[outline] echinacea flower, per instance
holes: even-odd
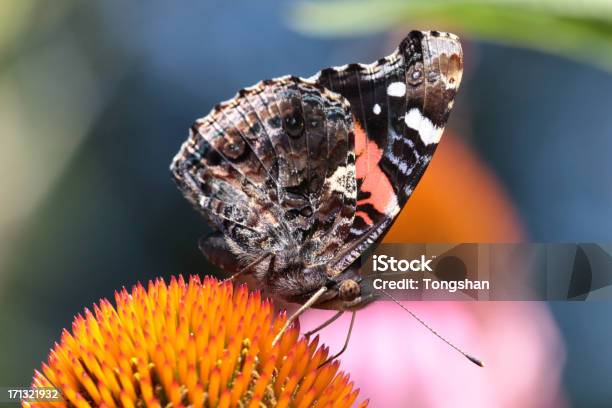
[[[167,284],[161,279],[149,283],[148,288],[138,285],[130,292],[124,289],[115,294],[116,308],[104,299],[94,309],[76,317],[71,332],[63,331],[60,343],[55,345],[41,371],[35,371],[33,387],[56,387],[64,397],[64,402],[24,402],[24,406],[129,407],[259,407],[263,406],[328,407],[350,407],[358,396],[347,374],[338,371],[339,361],[334,361],[319,367],[328,357],[328,348],[318,345],[318,337],[310,341],[305,338],[298,339],[299,328],[294,326],[284,334],[276,345],[272,347],[272,340],[287,318],[283,315],[276,315],[270,301],[261,299],[260,293],[249,293],[245,287],[234,287],[228,283],[223,284],[212,278],[191,278],[188,283],[180,277]]]

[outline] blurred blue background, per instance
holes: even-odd
[[[263,79],[288,74],[308,76],[326,66],[376,59],[392,51],[397,33],[414,28],[432,28],[430,19],[414,27],[397,22],[390,28],[352,35],[311,35],[291,22],[299,11],[295,3],[276,1],[240,2],[192,1],[176,4],[162,1],[134,2],[105,1],[93,2],[4,1],[0,7],[0,186],[0,385],[25,385],[74,315],[100,298],[113,296],[113,290],[158,276],[199,273],[210,268],[195,246],[206,225],[178,192],[169,177],[168,166],[194,119],[205,115],[215,103],[230,98],[239,89]],[[612,242],[612,76],[606,66],[550,54],[518,45],[511,47],[469,36],[465,37],[466,73],[450,126],[481,159],[507,193],[530,240],[550,242]],[[577,406],[611,406],[612,346],[611,304],[606,302],[550,304],[566,345],[567,353],[563,380],[568,402]]]

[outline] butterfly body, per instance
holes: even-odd
[[[211,261],[230,273],[247,266],[259,284],[276,296],[292,302],[303,303],[321,287],[328,289],[314,306],[339,309],[359,307],[371,300],[360,283],[357,260],[367,248],[382,237],[407,201],[430,161],[451,109],[462,71],[461,47],[456,37],[445,33],[415,31],[408,35],[393,54],[369,65],[357,64],[325,69],[307,79],[289,76],[264,81],[242,90],[232,99],[218,105],[205,117],[196,121],[187,140],[172,162],[171,170],[181,191],[209,221],[217,233],[200,243],[201,248]]]

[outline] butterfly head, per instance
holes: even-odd
[[[327,289],[325,293],[319,297],[313,307],[321,309],[346,310],[350,310],[359,309],[374,300],[374,296],[371,292],[371,285],[367,285],[364,279],[357,273],[357,269],[350,268],[338,275],[334,276],[330,276],[330,272],[325,265],[316,265],[318,266],[308,267],[302,271],[302,276],[306,277],[310,277],[310,282],[318,284],[310,286],[310,290],[303,291],[299,294],[293,296],[287,297],[288,301],[302,304],[308,301],[312,295],[318,291],[324,285]]]

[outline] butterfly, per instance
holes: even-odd
[[[462,77],[463,58],[460,40],[453,34],[434,31],[411,31],[392,54],[370,64],[352,64],[324,69],[309,78],[289,76],[263,81],[241,90],[231,99],[216,105],[208,115],[196,121],[171,165],[173,177],[186,198],[203,214],[216,232],[201,241],[200,248],[210,261],[230,274],[250,273],[259,285],[274,296],[302,306],[287,324],[309,307],[354,311],[372,301],[374,296],[359,274],[360,257],[373,244],[382,239],[413,192],[431,160],[447,121]]]

